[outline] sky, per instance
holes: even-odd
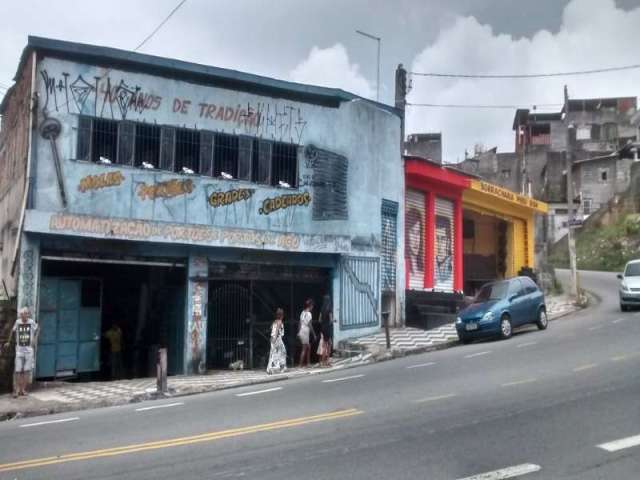
[[[640,0],[209,0],[188,0],[140,52],[301,82],[342,88],[368,98],[376,99],[376,42],[355,33],[356,28],[381,38],[381,71],[380,102],[394,103],[395,68],[401,63],[411,72],[436,72],[470,74],[512,74],[558,72],[637,64],[637,27],[640,23]],[[0,98],[10,84],[29,34],[131,50],[155,28],[177,4],[179,0],[111,0],[107,2],[59,0],[0,0],[0,18],[4,19],[0,37]],[[545,111],[557,111],[563,100],[563,84],[567,84],[571,98],[610,96],[637,96],[640,92],[640,69],[599,75],[529,80],[434,79],[411,74],[410,104],[513,105]],[[443,160],[449,162],[459,161],[478,144],[504,152],[513,151],[512,119],[516,109],[441,108],[408,106],[406,133],[441,132],[443,137]]]

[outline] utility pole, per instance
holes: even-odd
[[[377,41],[377,69],[376,92],[376,99],[379,103],[380,99],[379,92],[380,94],[380,62],[381,42],[381,38],[371,34],[364,32],[360,30],[356,30],[356,33],[373,40]]]
[[[568,218],[567,223],[568,231],[567,235],[571,282],[571,295],[577,302],[580,301],[578,285],[578,278],[576,260],[576,249],[573,222],[574,223],[574,201],[572,174],[573,159],[576,136],[575,125],[569,122],[569,99],[567,86],[565,84],[564,89],[564,105],[565,115],[564,120],[567,127],[566,165],[567,197],[567,206]]]

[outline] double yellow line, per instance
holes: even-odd
[[[73,453],[3,464],[0,464],[0,472],[5,472],[85,460],[122,455],[207,442],[261,432],[282,429],[343,418],[363,414],[361,410],[353,408],[322,414],[233,429],[226,430],[185,437],[181,437],[167,440],[136,444],[97,450]]]

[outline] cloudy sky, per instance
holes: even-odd
[[[375,99],[376,85],[376,43],[354,33],[357,28],[382,37],[381,102],[393,103],[395,67],[402,62],[409,71],[474,74],[531,73],[579,70],[639,63],[637,33],[640,23],[640,0],[274,0],[188,0],[175,15],[140,51],[307,83],[335,86]],[[58,0],[0,0],[0,18],[4,19],[0,37],[0,98],[12,81],[18,58],[30,34],[132,50],[175,6],[179,0],[110,0],[106,2]],[[640,70],[580,77],[528,80],[497,80],[434,79],[412,75],[411,103],[527,106],[561,103],[564,82],[574,98],[640,94]],[[506,152],[513,148],[512,123],[514,109],[469,109],[408,107],[407,132],[443,132],[445,162],[458,160],[477,143]],[[538,107],[542,112],[560,107]]]

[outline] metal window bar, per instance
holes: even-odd
[[[272,185],[277,186],[282,182],[286,183],[291,187],[297,187],[297,146],[281,142],[276,142],[273,144],[272,163]]]
[[[175,157],[175,168],[177,172],[182,172],[184,167],[195,173],[200,173],[199,168],[200,142],[200,136],[199,131],[191,129],[177,129],[176,132]]]
[[[92,117],[80,116],[78,120],[77,148],[76,153],[76,159],[81,160],[90,161],[92,157],[91,153],[92,137]]]
[[[238,136],[217,133],[215,134],[214,147],[214,176],[216,177],[221,176],[222,172],[230,175],[234,178],[238,178],[238,167],[239,145],[239,140]]]
[[[91,161],[95,162],[99,162],[101,158],[106,159],[113,163],[117,163],[118,131],[118,122],[113,120],[94,118],[92,122],[91,151]]]
[[[136,123],[134,157],[134,166],[141,167],[143,163],[151,165],[157,169],[159,165],[160,149],[160,127],[156,125],[152,125]]]

